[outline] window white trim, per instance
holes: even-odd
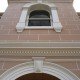
[[[42,0],[37,0],[38,3],[42,3]]]
[[[53,27],[56,32],[61,32],[62,28],[62,26],[59,20],[58,14],[56,9],[53,8],[51,9],[52,13],[53,23]]]
[[[43,3],[39,2],[41,3],[32,3],[34,4],[30,3],[29,3],[23,6],[23,7],[20,19],[16,26],[17,32],[21,32],[25,29],[53,29],[57,32],[61,32],[62,28],[62,26],[59,20],[56,6],[54,4],[48,3]],[[51,22],[51,26],[28,26],[28,21],[30,12],[35,10],[36,9],[43,9],[42,4],[44,7],[44,9],[50,13],[50,18],[52,18]],[[37,5],[42,5],[38,7]]]
[[[19,24],[18,22],[16,26],[17,32],[22,32],[25,27],[26,16],[27,14],[27,9],[23,9],[20,17]]]
[[[0,80],[14,80],[23,75],[31,73],[35,73],[35,70],[38,69],[42,72],[40,73],[45,73],[55,76],[60,79],[63,80],[80,80],[77,76],[67,69],[59,65],[52,63],[48,62],[47,63],[44,59],[43,57],[41,61],[41,59],[36,60],[38,59],[34,59],[34,62],[32,61],[20,64],[10,69],[5,72],[0,76]],[[40,66],[39,68],[37,67]]]
[[[25,29],[53,29],[53,27],[51,26],[25,26]]]

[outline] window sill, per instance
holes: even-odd
[[[25,26],[25,23],[18,23],[16,26],[17,32],[21,32],[25,29],[53,29],[57,32],[61,32],[62,28],[61,22],[60,24],[59,22],[57,23],[52,24],[55,26]]]
[[[53,26],[25,26],[25,29],[53,29]]]

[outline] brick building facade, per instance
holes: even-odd
[[[80,80],[80,20],[74,9],[72,5],[73,1],[74,0],[8,0],[8,3],[9,5],[7,9],[0,20],[0,76],[0,80],[14,80],[23,75],[30,73],[45,73],[50,74],[60,79],[61,80]],[[42,10],[49,12],[50,18],[50,26],[29,26],[28,24],[30,19],[29,18],[31,12],[37,10],[39,11]],[[48,19],[49,21],[49,18],[45,18]]]

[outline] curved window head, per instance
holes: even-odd
[[[62,26],[60,22],[58,17],[57,10],[56,6],[54,5],[55,4],[51,5],[47,3],[42,3],[34,4],[30,3],[28,6],[26,3],[25,7],[24,5],[22,11],[19,21],[16,26],[17,32],[21,32],[25,29],[53,29],[53,27],[56,32],[61,32],[62,28]]]
[[[51,26],[50,16],[49,12],[48,12],[44,10],[34,10],[36,11],[32,11],[29,16],[29,21],[28,26]]]

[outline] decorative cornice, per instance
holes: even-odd
[[[42,0],[42,2],[73,2],[73,0]],[[13,2],[37,2],[37,0],[8,0],[8,3]]]
[[[15,57],[19,56],[23,56],[36,57],[43,57],[41,56],[46,57],[64,57],[62,58],[67,57],[80,57],[80,48],[0,48],[0,56],[9,56],[7,57],[12,56],[17,56]]]
[[[0,42],[0,56],[9,56],[7,57],[12,56],[16,56],[16,57],[20,56],[33,57],[37,56],[35,57],[43,57],[41,56],[46,57],[64,57],[62,58],[69,57],[75,57],[79,58],[80,56],[80,43],[78,42]]]
[[[22,42],[18,41],[20,42],[14,41],[3,41],[1,42],[0,43],[0,48],[80,48],[80,42],[28,42],[24,41]]]

